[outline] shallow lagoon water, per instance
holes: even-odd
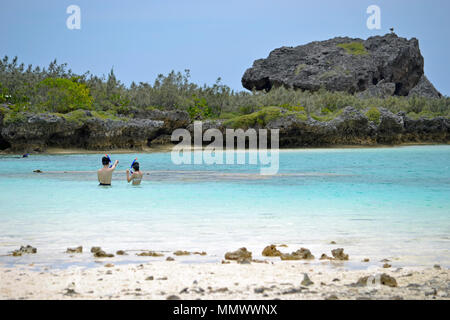
[[[64,253],[66,248],[82,245],[87,252],[91,246],[100,246],[108,252],[119,250],[148,250],[163,251],[168,255],[174,250],[207,251],[207,257],[191,256],[177,259],[188,263],[220,261],[225,252],[245,246],[258,258],[265,245],[283,243],[290,246],[281,250],[290,252],[302,247],[309,248],[317,258],[337,247],[343,247],[350,256],[352,265],[367,257],[373,265],[380,265],[380,259],[389,258],[393,266],[416,265],[426,266],[438,263],[450,267],[450,146],[414,146],[397,148],[288,150],[280,152],[280,172],[274,176],[261,176],[257,165],[176,165],[171,162],[170,153],[130,154],[111,154],[112,159],[120,161],[111,187],[99,187],[96,176],[102,154],[52,155],[34,155],[25,159],[0,155],[0,261],[7,265],[25,263],[47,264],[64,266],[71,263],[91,265],[94,259],[88,252],[72,257]],[[142,186],[134,187],[125,182],[125,170],[136,156],[146,174]],[[26,243],[38,247],[38,254],[16,258],[4,255]],[[143,258],[135,256],[135,251],[130,251],[128,256],[114,258],[114,261],[151,261],[157,258]],[[43,170],[42,174],[32,172],[37,169]],[[338,245],[330,245],[330,241],[336,241]]]

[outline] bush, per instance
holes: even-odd
[[[38,88],[42,93],[42,100],[39,105],[46,107],[48,111],[62,113],[67,113],[78,109],[91,110],[93,101],[88,88],[84,84],[76,82],[76,80],[72,80],[61,78],[48,78],[38,83]]]
[[[380,112],[376,107],[372,107],[365,113],[366,117],[371,121],[377,124],[381,123],[380,122],[381,113]]]

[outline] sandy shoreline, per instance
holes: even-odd
[[[367,270],[347,270],[345,263],[337,264],[330,262],[312,266],[304,262],[280,261],[269,259],[264,263],[239,264],[233,261],[228,264],[215,263],[189,264],[176,261],[151,261],[140,264],[114,265],[104,258],[97,268],[88,268],[72,267],[62,270],[44,268],[40,271],[33,266],[17,266],[10,268],[0,265],[0,299],[214,299],[279,299],[283,300],[294,299],[339,299],[343,300],[366,299],[450,299],[450,270],[438,267],[425,268],[421,267],[391,268],[374,267]],[[355,285],[361,277],[379,275],[384,273],[394,277],[397,283],[397,288],[379,284],[360,286]],[[313,283],[308,285],[303,281],[305,272]]]
[[[171,152],[173,144],[165,144],[155,147],[149,147],[141,150],[131,149],[121,149],[99,150],[92,150],[72,148],[74,149],[56,148],[52,147],[43,152],[34,153],[40,155],[59,155],[82,154],[97,154],[114,153],[118,154],[141,153],[164,153]],[[414,146],[428,146],[449,145],[444,143],[423,143],[417,142],[415,143],[405,143],[393,145],[384,145],[380,144],[374,145],[337,145],[313,147],[297,148],[280,148],[279,151],[284,152],[316,150],[339,149],[368,149],[391,148]],[[0,151],[0,155],[21,155],[21,153],[13,152]]]

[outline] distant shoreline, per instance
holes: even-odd
[[[166,153],[171,152],[173,145],[171,144],[165,144],[158,147],[150,147],[139,150],[133,149],[123,149],[125,148],[106,150],[96,150],[73,148],[49,148],[45,151],[41,152],[31,153],[37,155],[58,155],[81,154],[106,154],[108,153],[125,154]],[[448,146],[448,143],[439,143],[425,142],[421,143],[417,142],[418,143],[404,143],[392,145],[386,144],[364,145],[339,145],[321,146],[313,147],[315,146],[294,148],[280,148],[279,152],[285,152],[314,150],[345,149],[372,149],[393,148],[397,148],[415,146]],[[21,153],[4,151],[0,151],[0,155],[21,155]],[[244,149],[247,151],[250,149]]]

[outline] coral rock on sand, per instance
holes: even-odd
[[[343,248],[340,248],[332,250],[332,254],[335,259],[338,260],[349,260],[349,258],[348,254],[345,254]]]
[[[246,251],[248,250],[244,247],[232,252],[227,252],[225,255],[225,259],[230,260],[252,259],[252,253],[248,251]]]
[[[263,251],[262,250],[262,255],[268,257],[274,257],[281,256],[282,254],[276,247],[275,245],[271,245],[266,247],[265,247]]]
[[[105,257],[114,257],[114,255],[112,254],[108,254],[99,247],[92,247],[91,249],[91,253],[93,253],[94,257],[100,258]]]
[[[321,255],[320,260],[333,260],[333,258],[328,256],[328,255],[324,253],[324,254]]]
[[[167,261],[174,261],[175,259],[171,257],[167,257],[166,260]]]
[[[374,285],[378,284],[378,279],[380,284],[391,287],[397,287],[397,283],[396,279],[392,277],[387,274],[383,273],[383,274],[375,276],[368,276],[362,277],[357,281],[356,286],[366,286],[368,285],[369,277],[370,279],[370,284]]]
[[[83,247],[81,246],[74,248],[67,248],[66,253],[82,253]]]
[[[37,253],[37,249],[29,245],[25,246],[21,246],[20,249],[13,251],[11,255],[14,256],[22,256],[22,254],[35,254]]]
[[[201,252],[193,252],[194,255],[199,255],[203,256],[207,255],[207,253],[203,251]]]
[[[303,248],[300,249],[290,254],[283,254],[280,256],[281,260],[310,260],[314,259],[314,257],[311,253],[309,249]]]
[[[119,250],[115,253],[118,255],[127,255],[125,251],[121,250]]]
[[[143,252],[135,255],[140,256],[146,256],[157,257],[161,257],[165,255],[163,254],[152,251],[145,251],[147,252]]]
[[[391,265],[387,263],[386,262],[383,266],[383,268],[390,268],[393,266]]]

